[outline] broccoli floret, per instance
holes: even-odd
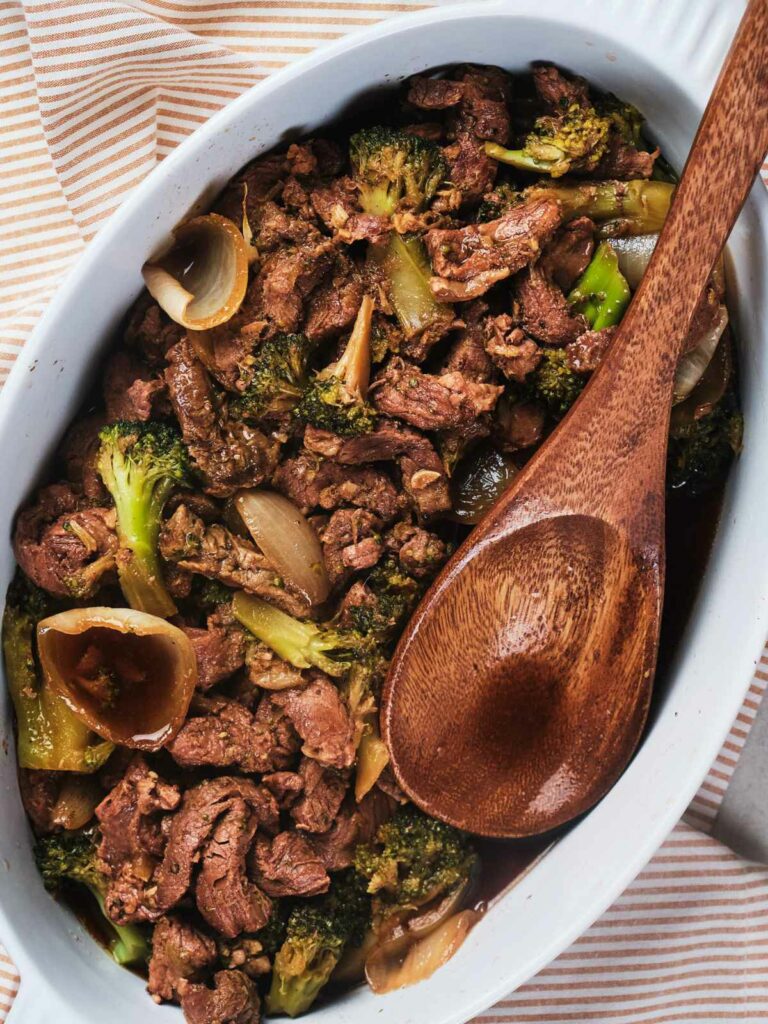
[[[286,937],[275,958],[271,986],[267,999],[267,1009],[270,1014],[284,1013],[293,1017],[306,1012],[329,979],[347,946],[360,944],[370,920],[370,901],[366,895],[364,882],[351,870],[335,875],[331,888],[324,896],[304,901],[293,908],[288,920]]]
[[[360,192],[361,205],[366,213],[381,216],[390,216],[403,210],[418,211],[428,203],[446,177],[447,167],[439,146],[418,136],[387,127],[374,127],[355,133],[350,140],[350,159],[354,176]]]
[[[599,234],[603,237],[615,237],[658,233],[662,228],[669,210],[674,190],[673,183],[653,180],[638,179],[629,181],[607,181],[576,183],[544,182],[528,187],[522,194],[526,201],[549,196],[560,201],[563,216],[567,220],[586,215],[599,224]]]
[[[372,299],[367,294],[362,301],[355,325],[341,358],[318,373],[306,390],[296,410],[297,417],[302,421],[343,436],[354,436],[370,432],[375,424],[376,412],[366,401],[371,365],[371,328],[373,309]]]
[[[7,594],[2,626],[2,640],[6,677],[16,716],[17,759],[21,768],[59,771],[94,772],[105,762],[114,748],[112,743],[101,741],[92,731],[49,687],[38,670],[36,644],[36,624],[54,610],[46,594],[19,573],[10,586]]]
[[[257,420],[268,416],[291,411],[300,399],[308,380],[308,362],[316,346],[303,334],[282,334],[264,342],[256,349],[247,368],[247,385],[242,395],[230,404],[230,411],[241,418]]]
[[[379,827],[373,843],[360,845],[355,851],[354,869],[367,880],[367,892],[375,897],[374,914],[382,916],[395,909],[414,909],[454,889],[468,879],[478,859],[466,835],[449,825],[427,816],[412,805],[399,809],[394,817]]]
[[[605,153],[613,122],[610,116],[602,116],[592,107],[583,107],[575,102],[560,114],[538,117],[521,150],[511,150],[495,143],[485,142],[485,150],[488,156],[521,170],[548,174],[552,177],[559,177],[571,171],[593,171]]]
[[[104,427],[100,433],[101,444],[97,463],[99,472],[115,503],[117,514],[117,531],[121,550],[118,559],[118,571],[122,591],[130,607],[166,618],[176,613],[176,608],[164,584],[157,546],[163,508],[173,489],[188,482],[189,470],[187,450],[177,431],[167,424],[119,421]]]
[[[536,402],[544,406],[550,415],[557,420],[561,419],[579,396],[587,379],[574,372],[568,364],[566,352],[564,348],[547,348],[542,350],[542,357],[540,363],[526,378],[522,385],[510,386],[517,400]]]
[[[117,925],[107,916],[104,902],[108,878],[99,870],[95,837],[91,831],[81,832],[66,832],[44,837],[38,844],[35,851],[36,860],[46,888],[55,894],[66,882],[85,886],[97,901],[111,936],[108,946],[110,954],[118,964],[124,965],[147,961],[150,953],[149,943],[142,929],[132,925]]]
[[[595,104],[600,114],[609,119],[615,132],[620,136],[623,141],[637,149],[642,148],[644,142],[642,132],[644,118],[638,109],[633,105],[620,99],[612,93],[608,93],[598,99]]]
[[[394,555],[389,555],[373,569],[365,581],[365,585],[375,598],[371,604],[354,606],[349,609],[349,615],[355,629],[361,634],[383,641],[390,640],[396,635],[415,607],[424,592],[424,584],[403,571]]]
[[[691,497],[696,497],[710,490],[722,482],[733,459],[742,446],[743,418],[738,409],[735,394],[730,390],[710,413],[696,420],[691,424],[672,431],[669,442],[667,468],[667,485],[669,490]]]
[[[233,589],[227,586],[220,581],[199,576],[195,576],[193,580],[193,591],[196,604],[204,608],[214,608],[231,600],[234,593]]]
[[[342,676],[349,668],[354,658],[369,646],[364,636],[353,630],[338,630],[321,627],[312,622],[296,619],[258,597],[237,591],[233,601],[233,613],[240,623],[284,660],[301,669],[316,667],[332,676]]]
[[[619,269],[617,255],[609,242],[604,241],[598,247],[590,263],[568,297],[568,301],[583,315],[593,330],[600,330],[620,323],[631,296],[629,285]]]

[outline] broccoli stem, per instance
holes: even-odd
[[[619,269],[617,256],[609,242],[604,241],[598,247],[592,260],[568,297],[568,301],[573,304],[584,317],[593,330],[601,330],[619,323],[630,300],[631,294],[629,286]]]
[[[150,953],[149,944],[144,934],[138,927],[131,925],[119,925],[113,922],[107,915],[103,891],[94,885],[88,884],[87,887],[96,900],[110,932],[114,935],[108,942],[109,953],[118,965],[123,966],[148,961]]]
[[[661,230],[668,213],[675,187],[672,183],[652,180],[639,179],[630,181],[608,181],[576,183],[541,183],[526,189],[523,194],[525,198],[553,197],[559,200],[566,220],[582,216],[588,216],[599,224],[601,237],[611,237],[655,233]]]
[[[385,246],[370,246],[371,256],[389,281],[389,297],[400,325],[408,339],[416,337],[430,328],[435,327],[452,319],[452,309],[449,305],[438,302],[433,295],[429,286],[431,268],[423,245],[417,236],[402,236],[393,232]]]
[[[113,493],[118,515],[118,540],[123,551],[118,559],[118,573],[124,596],[132,608],[165,618],[175,614],[177,609],[164,584],[161,566],[157,551],[162,509],[176,482],[169,478],[152,481],[137,494],[135,486],[132,490],[127,481]]]
[[[520,170],[535,173],[547,173],[556,161],[537,159],[521,149],[517,150],[510,150],[496,143],[486,142],[484,148],[487,155],[496,160]]]
[[[336,633],[321,629],[313,623],[298,620],[253,595],[237,592],[233,600],[233,613],[241,624],[282,658],[299,669],[316,667],[332,676],[342,676],[349,666],[348,662],[334,660],[325,653],[343,648],[342,642]]]

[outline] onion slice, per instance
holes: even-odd
[[[610,244],[618,258],[619,269],[633,291],[637,289],[648,266],[658,240],[659,233],[613,238]]]
[[[148,291],[172,320],[191,330],[205,330],[228,321],[242,304],[248,281],[249,250],[242,233],[232,221],[220,215],[211,213],[191,220],[179,226],[174,233],[174,242],[169,251],[156,261],[145,264],[141,271]]]
[[[173,738],[185,719],[198,677],[196,658],[191,642],[182,630],[163,619],[134,609],[101,607],[72,609],[44,619],[38,625],[38,647],[42,668],[49,686],[79,718],[100,736],[120,745],[148,751],[157,750]]]
[[[712,325],[689,351],[679,360],[676,371],[673,392],[673,405],[684,401],[691,393],[706,371],[716,351],[722,335],[728,323],[728,313],[725,305],[720,305],[718,314]]]
[[[366,962],[366,977],[370,986],[375,993],[382,994],[423,981],[449,960],[461,946],[470,930],[480,917],[478,911],[464,910],[449,916],[431,930],[411,944],[404,956],[399,956],[388,949],[386,945],[377,947],[369,956]]]
[[[297,507],[285,497],[270,491],[254,489],[240,492],[234,500],[235,506],[258,547],[283,579],[312,605],[323,604],[330,592],[330,584],[318,536]]]

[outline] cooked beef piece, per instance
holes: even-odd
[[[563,292],[547,275],[541,265],[537,263],[529,267],[516,279],[515,286],[516,295],[520,308],[522,326],[527,334],[536,340],[550,345],[563,346],[575,341],[587,328],[586,322],[580,314],[574,313]]]
[[[299,773],[290,771],[281,771],[264,775],[261,780],[263,785],[274,795],[280,810],[288,810],[296,801],[303,790],[304,784],[303,778]]]
[[[540,265],[546,276],[565,292],[569,292],[586,269],[593,255],[595,224],[587,217],[579,217],[566,224],[558,231],[542,253]]]
[[[312,207],[328,229],[332,231],[336,240],[348,244],[357,241],[366,240],[378,245],[387,240],[391,228],[391,222],[384,216],[364,214],[359,201],[359,191],[353,179],[349,177],[341,177],[319,187],[312,192],[310,198]]]
[[[380,534],[383,525],[380,519],[371,512],[358,508],[356,509],[341,509],[334,512],[326,525],[320,532],[324,559],[331,583],[335,585],[348,578],[355,571],[369,568],[376,564],[383,550]]]
[[[100,414],[87,416],[76,421],[67,432],[59,452],[61,458],[65,465],[67,479],[90,503],[109,504],[109,495],[96,466],[100,447],[99,433],[106,422],[105,417]]]
[[[410,104],[422,110],[443,110],[457,105],[464,96],[464,83],[450,80],[450,79],[429,78],[420,76],[415,76],[410,79],[407,100]]]
[[[476,383],[490,383],[494,376],[494,366],[485,349],[484,340],[484,316],[487,312],[487,307],[481,299],[467,305],[462,312],[465,324],[450,348],[442,367],[443,373],[458,372],[465,378]]]
[[[248,681],[252,689],[256,687],[268,690],[279,690],[303,684],[304,678],[300,671],[279,657],[265,645],[254,641],[249,643],[246,658],[246,663],[248,671]],[[256,690],[256,696],[261,695]]]
[[[510,125],[510,120],[507,102],[510,97],[510,78],[503,69],[487,66],[483,67],[467,66],[459,71],[456,77],[461,84],[463,91],[455,130],[457,134],[467,132],[477,139],[495,142],[504,145],[508,142]]]
[[[13,543],[16,559],[27,576],[38,586],[55,596],[87,598],[95,593],[115,567],[115,556],[118,545],[115,530],[116,516],[113,508],[80,508],[81,500],[67,484],[55,484],[38,491],[36,503],[23,510],[18,516]]]
[[[463,204],[469,205],[479,202],[483,195],[493,187],[496,178],[498,163],[485,153],[483,143],[467,132],[459,132],[455,141],[443,150],[448,166],[448,178],[453,188],[445,194],[438,196],[433,203],[433,209],[438,212],[453,212]]]
[[[234,798],[218,819],[212,833],[203,850],[195,891],[195,897],[198,909],[205,920],[216,932],[227,938],[234,938],[244,932],[256,932],[266,924],[272,912],[272,902],[259,887],[247,877],[246,859],[260,822],[259,812],[244,799]]]
[[[348,774],[324,766],[312,759],[305,757],[300,764],[299,773],[303,782],[303,792],[298,801],[294,803],[290,811],[291,816],[297,828],[310,833],[326,833],[332,825],[338,813],[349,784]]]
[[[276,707],[283,708],[303,742],[302,751],[305,756],[312,758],[329,767],[346,768],[353,764],[355,756],[354,727],[348,710],[337,689],[323,673],[314,671],[306,685],[274,693],[271,698]]]
[[[208,526],[184,505],[180,505],[169,520],[164,524],[160,534],[159,549],[163,558],[186,570],[219,580],[227,585],[260,596],[293,616],[305,616],[309,611],[306,601],[283,586],[273,566],[253,545],[219,524]]]
[[[148,294],[144,293],[133,308],[125,336],[125,341],[128,346],[137,349],[145,361],[152,367],[158,367],[163,364],[168,350],[180,340],[184,333],[184,328],[170,319],[160,308]]]
[[[300,144],[294,143],[289,146],[286,155],[286,160],[292,174],[303,176],[314,174],[318,171],[318,164],[317,159],[312,149],[311,144],[307,143]]]
[[[313,293],[307,307],[307,318],[303,330],[311,340],[322,341],[335,336],[348,329],[353,325],[363,297],[363,286],[361,278],[353,264],[345,255],[338,254],[332,274]]]
[[[216,962],[217,953],[216,942],[176,915],[170,915],[159,918],[152,935],[152,952],[149,962],[149,976],[147,989],[154,1001],[178,1001],[187,990],[190,983],[200,981],[205,971]]]
[[[166,782],[150,769],[141,755],[136,755],[131,761],[123,778],[96,808],[95,815],[99,823],[101,838],[99,856],[110,879],[105,899],[106,912],[117,923],[153,920],[160,914],[154,900],[153,872],[163,854],[166,839],[162,822],[163,816],[175,810],[181,799],[179,788]]]
[[[353,862],[355,849],[358,844],[372,841],[379,826],[389,819],[398,805],[382,791],[375,787],[357,803],[351,795],[347,796],[330,829],[323,833],[307,835],[307,841],[327,871],[337,871],[350,867]]]
[[[425,373],[418,367],[408,363],[395,356],[373,382],[371,399],[379,411],[425,430],[437,430],[468,425],[485,413],[492,411],[503,387],[470,381],[457,371],[451,371],[437,376]]]
[[[296,331],[304,317],[304,302],[334,264],[335,244],[317,233],[316,237],[293,249],[279,249],[269,256],[261,268],[259,276],[264,311],[281,331]]]
[[[633,145],[626,142],[617,134],[613,134],[609,138],[606,150],[594,170],[589,173],[589,177],[598,180],[614,179],[623,180],[647,179],[651,177],[656,159],[661,151],[657,149],[651,152],[636,149]]]
[[[589,106],[588,84],[585,80],[576,76],[565,77],[556,67],[546,64],[538,64],[532,70],[535,89],[543,105],[552,113],[559,113],[574,104],[581,106]]]
[[[271,897],[314,896],[325,892],[329,889],[330,879],[322,862],[303,835],[295,831],[285,831],[272,838],[263,835],[257,836],[252,853],[252,861],[254,878],[265,893]]]
[[[561,214],[558,202],[547,197],[517,204],[496,220],[460,228],[432,229],[426,233],[425,238],[435,276],[429,282],[436,297],[450,301],[465,301],[483,294],[493,284],[520,270],[538,256],[542,247],[560,224]]]
[[[169,351],[165,378],[173,408],[192,459],[205,481],[204,489],[213,496],[227,497],[242,487],[257,486],[273,471],[278,456],[278,445],[255,428],[243,423],[223,419],[216,408],[213,387],[205,367],[196,357],[188,340],[184,338]]]
[[[300,745],[284,715],[279,714],[280,704],[273,705],[268,697],[264,698],[254,713],[237,701],[222,697],[195,697],[189,716],[167,748],[176,763],[185,768],[201,766],[236,767],[247,773],[272,771],[288,767]]]
[[[34,770],[19,768],[18,773],[19,789],[24,808],[37,835],[43,835],[56,830],[53,814],[61,785],[61,773],[56,771]]]
[[[531,447],[539,441],[542,437],[546,420],[545,412],[541,406],[533,402],[524,402],[510,403],[504,402],[499,405],[495,420],[495,431],[496,441],[503,451],[511,452]]]
[[[187,1024],[259,1024],[261,1017],[258,991],[254,982],[241,970],[231,969],[217,972],[214,976],[214,989],[198,984],[193,984],[188,987],[181,1000],[181,1005]]]
[[[317,240],[319,236],[315,226],[302,217],[293,216],[274,202],[268,200],[260,207],[257,220],[252,225],[256,235],[257,247],[262,254],[286,248],[286,245],[300,245]]]
[[[597,331],[590,330],[580,335],[578,339],[566,346],[566,353],[568,364],[574,372],[589,374],[597,369],[617,329],[613,326]]]
[[[163,859],[155,875],[156,890],[155,901],[161,913],[170,910],[183,898],[191,886],[193,873],[207,842],[220,818],[234,805],[244,803],[258,819],[259,826],[269,833],[276,833],[278,826],[278,810],[275,800],[269,792],[248,779],[223,776],[204,781],[185,791],[181,807],[171,820]]]
[[[376,783],[376,788],[382,792],[391,800],[396,804],[402,804],[407,802],[408,798],[398,785],[396,781],[390,764],[387,764],[379,776]]]
[[[351,469],[336,462],[317,458],[308,452],[302,452],[297,457],[283,461],[275,473],[272,481],[275,488],[289,498],[306,513],[318,509],[329,511],[345,505],[351,505],[371,510],[386,521],[393,521],[403,509],[404,504],[390,478],[382,471],[370,468],[360,469]]]
[[[395,525],[389,532],[384,540],[385,547],[396,554],[401,565],[406,573],[417,578],[427,578],[433,576],[447,558],[447,549],[444,541],[435,534],[408,523],[402,522]]]
[[[208,617],[206,629],[183,627],[192,644],[196,656],[198,671],[197,689],[205,691],[229,677],[244,666],[246,651],[246,636],[241,626],[230,621],[230,616],[218,609]]]
[[[509,314],[500,314],[486,319],[484,326],[485,334],[485,348],[488,355],[493,362],[504,374],[507,378],[520,382],[537,367],[542,357],[541,351],[537,343],[526,335]]]
[[[119,348],[108,362],[104,372],[103,385],[104,402],[108,421],[122,420],[135,421],[148,421],[156,411],[162,407],[166,392],[165,383],[160,376],[155,375],[128,351]]]
[[[438,121],[433,122],[422,122],[406,125],[403,130],[409,134],[415,135],[428,141],[439,143],[443,141],[446,129],[445,125]]]
[[[263,320],[251,320],[246,312],[239,312],[225,323],[204,331],[188,331],[186,336],[192,352],[218,384],[227,390],[239,394],[248,385],[248,369],[252,361],[252,352],[268,328],[267,322]]]

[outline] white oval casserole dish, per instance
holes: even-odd
[[[553,60],[640,106],[670,160],[680,167],[743,6],[740,0],[581,0],[487,0],[475,4],[445,5],[387,22],[333,45],[268,79],[211,119],[167,159],[115,214],[69,276],[19,359],[0,400],[0,512],[3,536],[9,537],[13,518],[82,398],[91,369],[141,286],[140,265],[196,202],[204,203],[242,164],[285,137],[294,137],[325,123],[370,90],[427,68],[468,60],[521,70],[533,59]],[[360,988],[306,1016],[307,1024],[460,1024],[526,980],[581,933],[633,878],[676,822],[709,766],[738,709],[768,628],[768,539],[761,518],[768,463],[768,273],[768,198],[757,184],[728,247],[734,272],[731,300],[739,337],[747,447],[730,477],[717,538],[702,589],[640,753],[611,793],[483,917],[455,958],[426,983],[381,998]],[[30,836],[18,797],[8,698],[0,685],[0,821],[0,936],[21,971],[21,986],[10,1024],[79,1024],[181,1021],[178,1008],[154,1006],[136,977],[112,964],[71,916],[44,892],[30,855]],[[14,566],[8,540],[0,546],[0,593],[4,594]]]

